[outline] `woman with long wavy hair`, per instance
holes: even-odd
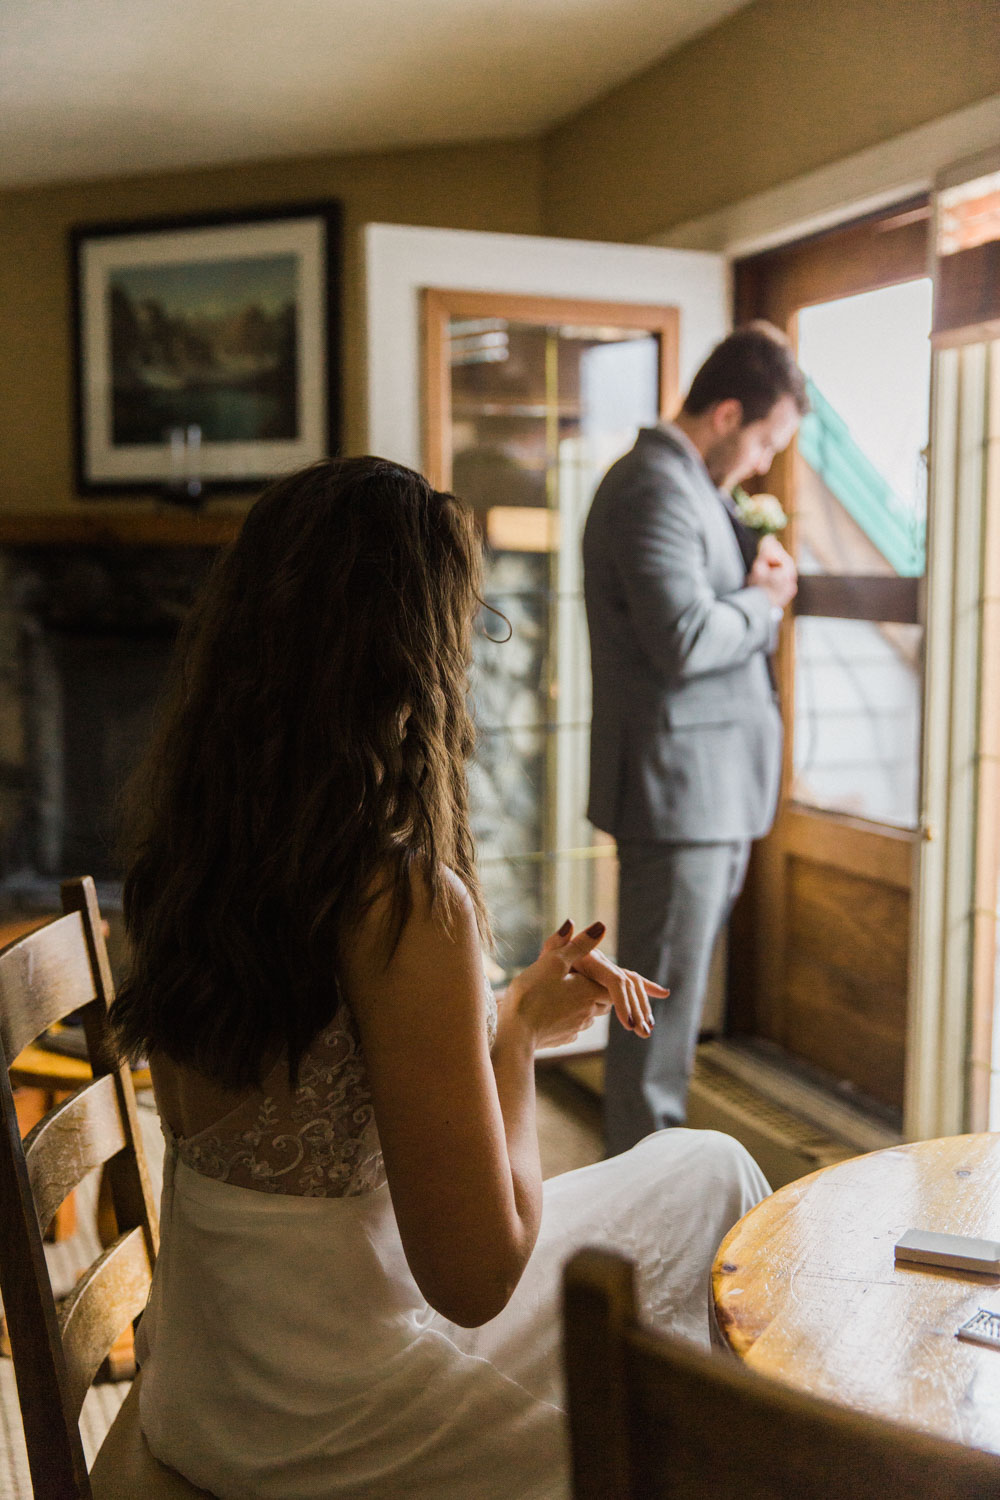
[[[490,929],[478,883],[467,808],[466,765],[474,739],[466,701],[471,633],[479,602],[480,548],[470,513],[413,472],[378,458],[325,461],[273,485],[252,508],[182,633],[170,695],[128,797],[125,911],[134,960],[111,1013],[122,1056],[148,1055],[167,1142],[160,1255],[139,1335],[141,1424],[154,1455],[223,1500],[421,1500],[554,1500],[568,1492],[558,1352],[558,1278],[563,1259],[582,1242],[617,1242],[638,1259],[645,1312],[667,1328],[707,1339],[705,1279],[714,1245],[767,1186],[741,1147],[714,1133],[663,1131],[619,1158],[541,1184],[534,1114],[534,1050],[571,1039],[600,1011],[648,1036],[652,985],[610,963],[599,951],[600,922],[577,934],[569,920],[496,1001],[483,974]]]

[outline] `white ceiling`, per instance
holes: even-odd
[[[88,178],[234,161],[525,136],[543,130],[742,6],[748,0],[0,0],[0,186]]]

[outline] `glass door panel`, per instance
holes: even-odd
[[[797,448],[804,463],[796,488],[796,559],[801,573],[921,575],[924,570],[930,394],[931,280],[924,278],[801,309],[797,317],[798,357],[810,380],[811,414],[802,422]]]
[[[903,828],[917,826],[923,632],[917,621],[917,584],[925,566],[930,361],[931,281],[925,278],[801,308],[797,317],[798,357],[810,380],[811,413],[801,424],[795,473],[793,548],[801,577],[794,641],[794,718],[791,795],[800,804]]]
[[[921,714],[921,630],[918,626],[801,615],[795,622],[794,796],[799,803],[904,828],[915,828],[918,818],[919,749]]]
[[[494,919],[502,968],[508,972],[534,960],[540,940],[570,915],[579,922],[612,917],[615,903],[614,845],[585,821],[589,755],[590,667],[582,589],[581,536],[593,493],[606,468],[630,446],[639,427],[656,421],[667,394],[662,388],[664,361],[676,353],[662,344],[677,326],[669,309],[647,326],[633,324],[637,310],[622,308],[620,324],[606,306],[589,305],[551,303],[530,317],[502,316],[498,313],[454,309],[443,330],[448,384],[443,406],[443,456],[450,464],[450,487],[474,509],[486,541],[485,603],[474,652],[473,694],[480,742],[470,774],[473,823],[486,898]]]

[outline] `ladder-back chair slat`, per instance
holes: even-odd
[[[107,1162],[128,1144],[118,1105],[115,1076],[109,1074],[99,1078],[81,1088],[40,1120],[24,1141],[25,1157],[40,1230],[44,1233],[58,1208],[91,1171]]]
[[[81,917],[78,912],[71,912],[0,950],[0,1042],[6,1066],[10,1067],[20,1052],[52,1025],[74,1010],[81,1009],[95,999],[96,989]]]
[[[140,1229],[136,1228],[120,1236],[80,1279],[63,1306],[60,1317],[62,1341],[68,1376],[68,1400],[77,1419],[87,1391],[99,1367],[124,1326],[138,1316],[145,1306],[151,1281],[152,1268],[146,1243]]]

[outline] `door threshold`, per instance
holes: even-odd
[[[899,1124],[888,1109],[871,1101],[843,1099],[833,1084],[828,1084],[806,1064],[801,1064],[774,1046],[747,1038],[721,1038],[701,1043],[698,1050],[699,1059],[739,1080],[764,1097],[859,1153],[888,1148],[900,1144],[903,1138]]]

